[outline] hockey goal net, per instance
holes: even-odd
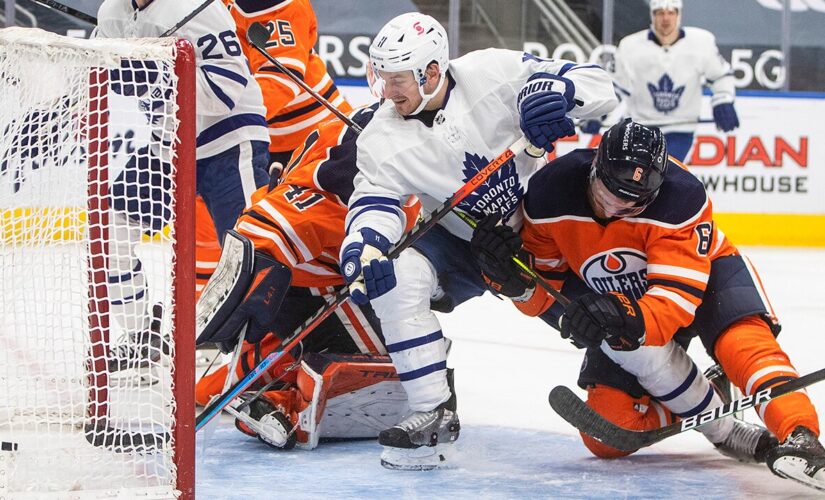
[[[0,328],[0,498],[47,497],[193,498],[194,487],[194,328],[194,57],[190,44],[172,39],[130,40],[76,40],[33,29],[10,28],[0,32]]]

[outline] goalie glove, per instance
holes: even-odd
[[[471,252],[481,268],[483,278],[493,293],[503,295],[517,301],[527,300],[531,296],[535,286],[532,279],[522,275],[521,271],[512,260],[514,256],[529,264],[532,260],[532,255],[522,249],[522,239],[512,228],[502,223],[500,214],[496,213],[484,217],[476,226],[470,244]]]
[[[597,348],[604,340],[613,350],[624,351],[637,350],[645,341],[645,325],[641,309],[634,299],[619,292],[610,292],[605,294],[588,293],[577,298],[569,304],[560,320],[561,337],[566,339],[570,338],[577,347]]]
[[[365,305],[370,301],[392,290],[396,285],[396,280],[393,264],[386,256],[391,244],[388,239],[379,233],[369,228],[364,228],[358,232],[347,235],[342,244],[340,264],[342,274],[349,286],[351,300],[358,305]]]

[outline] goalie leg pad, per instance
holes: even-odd
[[[264,252],[254,252],[251,240],[231,229],[226,234],[223,251],[217,268],[198,301],[196,321],[198,332],[197,344],[211,342],[219,345],[224,352],[230,352],[237,342],[240,332],[245,325],[250,325],[245,338],[252,343],[259,342],[270,331],[291,281],[291,270]]]
[[[389,358],[385,356],[350,354],[322,354],[310,353],[305,356],[298,372],[296,386],[287,390],[266,392],[265,396],[280,413],[287,416],[294,427],[298,447],[305,449],[314,449],[322,438],[342,439],[365,438],[376,438],[380,431],[398,422],[409,410],[405,393]]]

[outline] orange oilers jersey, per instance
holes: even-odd
[[[299,147],[305,137],[322,121],[334,117],[332,113],[275,66],[265,57],[249,44],[246,35],[248,27],[254,23],[259,22],[269,29],[270,37],[266,46],[267,52],[296,74],[311,88],[344,113],[353,110],[341,95],[326,70],[326,65],[313,49],[317,39],[317,24],[315,15],[309,0],[224,0],[234,18],[244,54],[248,58],[252,72],[262,90],[270,136],[270,151],[275,152],[291,151]]]
[[[671,157],[664,182],[655,201],[637,216],[600,223],[595,218],[587,197],[588,180],[595,150],[585,149],[575,151],[548,164],[531,178],[524,202],[525,223],[521,233],[525,249],[534,254],[537,270],[559,289],[565,272],[574,271],[594,292],[620,291],[637,299],[643,312],[646,329],[645,345],[665,345],[679,329],[693,322],[696,309],[701,303],[706,288],[713,259],[736,253],[736,249],[713,224],[711,202],[701,182]],[[552,304],[552,299],[537,290],[536,297],[519,307],[529,314],[540,314]]]
[[[239,217],[236,229],[252,240],[257,250],[266,251],[293,270],[292,286],[318,288],[320,294],[331,293],[331,287],[345,284],[338,267],[340,245],[345,235],[344,224],[349,198],[353,190],[353,179],[356,173],[356,133],[339,120],[326,121],[306,137],[304,143],[294,153],[280,183],[271,190],[266,186],[253,193],[253,205]],[[366,126],[378,104],[376,104],[349,114],[360,127]],[[419,208],[418,200],[413,200],[405,209],[408,221],[407,230],[415,222]]]

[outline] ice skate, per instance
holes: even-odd
[[[294,427],[284,412],[271,401],[262,395],[248,403],[239,411],[229,408],[228,409],[235,417],[235,425],[238,430],[251,437],[255,437],[267,445],[280,450],[288,450],[294,448],[297,442],[297,436],[294,431]],[[245,402],[251,397],[251,393],[247,395],[241,395],[241,401]]]
[[[456,412],[456,400],[452,380],[452,370],[448,370],[448,382],[453,393],[449,400],[430,411],[414,412],[396,425],[379,433],[379,443],[385,447],[381,457],[381,465],[388,469],[405,470],[429,470],[444,466],[448,460],[453,443],[458,439],[460,431],[460,422]]]
[[[790,479],[821,491],[825,491],[825,449],[811,430],[801,426],[796,428],[784,442],[775,446],[768,451],[766,458],[766,463],[773,473],[781,477]]]
[[[714,444],[718,451],[722,454],[743,462],[752,463],[765,463],[767,451],[778,445],[778,441],[771,432],[763,427],[734,418],[734,426],[730,433],[723,442]]]
[[[164,340],[161,330],[161,325],[163,313],[163,308],[161,304],[155,304],[152,309],[152,319],[148,330],[129,334],[123,337],[117,345],[111,349],[108,364],[109,372],[111,373],[140,368],[146,368],[159,361],[162,353],[168,354],[170,350],[168,342]]]

